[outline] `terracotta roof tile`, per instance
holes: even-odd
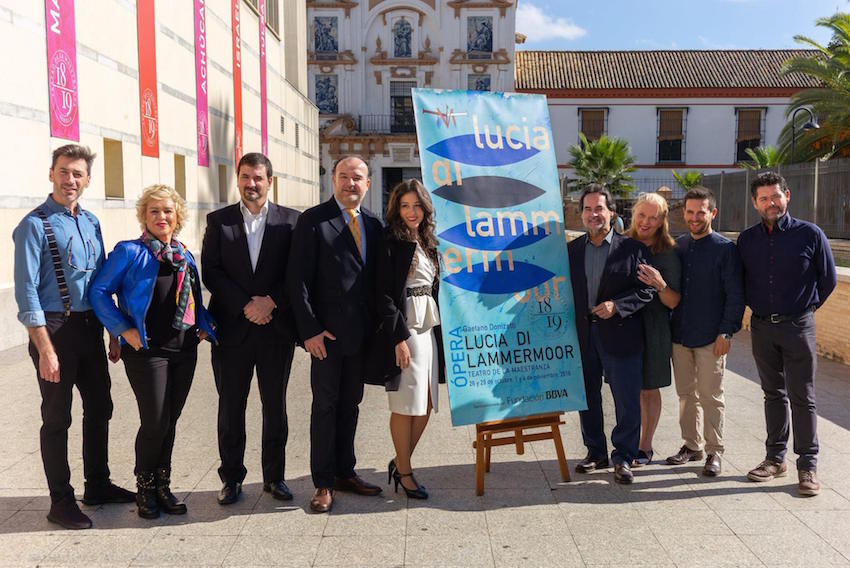
[[[790,56],[815,55],[815,50],[679,50],[657,51],[517,51],[515,69],[516,89],[522,91],[634,89],[742,89],[765,88],[793,89],[817,87],[816,81],[804,75],[794,74],[783,77],[779,74],[781,66]]]

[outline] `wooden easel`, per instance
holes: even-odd
[[[560,433],[559,426],[565,424],[561,419],[561,413],[552,413],[526,417],[481,423],[476,425],[476,439],[473,443],[476,453],[476,495],[481,496],[484,492],[485,473],[490,471],[491,455],[491,447],[514,444],[518,455],[524,455],[524,444],[528,442],[551,439],[554,443],[557,455],[562,481],[569,482],[570,478]],[[549,429],[537,432],[525,432],[542,428]],[[502,433],[509,433],[504,436],[496,436]]]

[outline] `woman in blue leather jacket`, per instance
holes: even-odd
[[[186,506],[173,495],[170,489],[171,460],[177,422],[189,393],[196,364],[198,342],[204,339],[215,341],[214,323],[202,304],[200,281],[196,264],[190,252],[174,237],[182,228],[186,215],[186,203],[175,190],[165,185],[154,185],[145,189],[137,204],[137,214],[143,233],[139,239],[119,242],[93,280],[89,293],[89,299],[97,316],[112,336],[121,338],[120,349],[110,350],[109,357],[112,362],[123,359],[127,376],[136,397],[141,421],[135,442],[138,515],[144,518],[158,518],[161,510],[170,514],[186,514]],[[118,295],[118,306],[113,302],[113,293]]]

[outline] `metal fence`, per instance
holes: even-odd
[[[850,239],[850,159],[837,159],[824,162],[815,161],[782,166],[775,169],[787,180],[791,194],[788,211],[795,217],[816,223],[829,238]],[[757,211],[753,208],[749,186],[751,181],[760,171],[741,170],[736,172],[716,174],[703,177],[702,184],[714,192],[718,201],[718,215],[714,226],[720,231],[740,231],[760,220]]]

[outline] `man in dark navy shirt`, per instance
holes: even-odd
[[[794,451],[797,455],[798,489],[801,495],[817,495],[821,487],[816,477],[818,446],[816,428],[817,419],[814,382],[817,361],[814,310],[821,306],[836,286],[836,272],[832,255],[826,236],[815,224],[792,218],[787,212],[790,193],[785,179],[771,171],[757,176],[750,186],[753,204],[762,217],[762,222],[747,229],[739,236],[738,246],[744,268],[746,301],[751,308],[752,349],[763,389],[767,436],[765,461],[747,474],[752,481],[768,481],[787,474],[787,466],[784,462],[789,434],[789,400],[793,419]]]
[[[745,306],[740,263],[735,246],[729,239],[712,231],[711,223],[717,213],[715,197],[706,187],[695,187],[685,195],[684,215],[690,232],[676,239],[676,249],[682,264],[682,298],[673,313],[672,328],[673,349],[672,354],[676,388],[680,403],[679,421],[684,444],[677,454],[667,458],[667,464],[678,465],[703,459],[703,447],[707,455],[703,470],[703,475],[716,476],[722,472],[721,457],[724,451],[723,434],[725,407],[723,383],[726,355],[730,351],[732,335],[740,329]],[[701,421],[703,425],[702,433],[699,428]]]

